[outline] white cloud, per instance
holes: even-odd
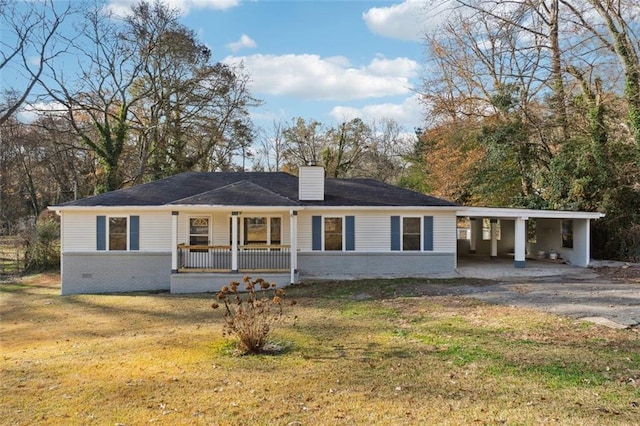
[[[447,20],[453,8],[454,0],[405,0],[404,2],[387,7],[374,7],[365,12],[362,17],[370,31],[385,37],[411,41],[421,41],[426,32],[435,29]]]
[[[239,5],[240,0],[164,0],[163,3],[174,9],[177,9],[184,15],[188,14],[192,9],[205,9],[226,10]],[[117,16],[126,16],[131,12],[131,7],[139,2],[139,0],[110,0],[105,8]]]
[[[311,54],[296,55],[290,54],[281,56],[256,54],[242,57],[227,57],[223,62],[230,64],[242,63],[251,74],[252,84],[251,89],[256,94],[265,94],[283,96],[291,96],[307,100],[339,100],[343,101],[359,99],[404,95],[411,90],[410,78],[415,77],[419,68],[418,62],[405,58],[387,59],[383,57],[377,57],[369,65],[362,67],[352,67],[347,58],[341,57],[322,58]]]
[[[372,60],[371,64],[366,69],[373,74],[382,76],[398,74],[410,77],[416,77],[419,70],[419,66],[417,62],[411,59],[405,58],[386,59],[382,56],[378,56]]]
[[[48,103],[42,102],[38,102],[33,104],[28,104],[21,108],[16,114],[19,121],[26,123],[32,123],[40,117],[50,114],[56,115],[57,114],[62,114],[66,111],[63,105],[57,102],[52,102]]]
[[[404,126],[410,129],[420,126],[424,119],[422,106],[419,100],[419,95],[414,95],[405,99],[402,103],[396,104],[392,103],[374,104],[359,108],[340,106],[336,106],[331,110],[330,115],[339,122],[356,118],[360,118],[367,122],[378,121],[382,119],[392,119]]]
[[[238,41],[234,42],[228,44],[227,47],[234,52],[244,48],[253,48],[257,47],[257,43],[247,35],[246,34],[242,34],[242,35]]]

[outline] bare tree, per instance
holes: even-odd
[[[599,53],[606,51],[616,55],[620,67],[624,76],[624,94],[627,101],[629,129],[640,156],[640,19],[640,5],[637,1],[629,0],[588,0],[588,6],[581,2],[562,0],[562,4],[572,12],[577,23],[582,29],[592,34],[600,45]],[[600,20],[593,19],[593,10],[599,15]]]
[[[267,171],[281,171],[284,164],[284,152],[286,148],[286,142],[284,136],[284,128],[285,124],[281,121],[273,121],[271,133],[263,132],[259,140],[258,155],[259,164],[265,166]]]
[[[119,35],[120,31],[116,23],[99,8],[85,13],[86,27],[75,45],[78,62],[78,72],[71,80],[53,64],[48,64],[48,77],[53,83],[46,83],[48,96],[63,106],[66,113],[66,117],[84,145],[93,152],[100,161],[104,176],[99,186],[98,192],[118,189],[126,180],[121,161],[126,147],[130,140],[129,124],[132,108],[140,100],[141,94],[133,94],[132,90],[142,66],[135,53]]]
[[[328,175],[335,178],[342,178],[352,176],[353,171],[358,169],[362,160],[372,143],[372,139],[371,128],[364,123],[361,119],[357,118],[339,124],[337,128],[330,128],[327,133],[327,144],[322,153],[323,163]]]
[[[6,122],[25,102],[40,79],[47,64],[67,50],[71,34],[62,35],[60,28],[63,23],[68,17],[76,12],[69,2],[66,6],[60,7],[60,3],[53,0],[41,0],[30,2],[15,2],[8,0],[0,0],[0,25],[3,29],[3,36],[0,40],[0,72],[6,75],[14,73],[20,87],[5,88],[5,102],[0,105],[0,125]]]
[[[133,7],[131,16],[127,18],[123,36],[130,44],[143,64],[136,82],[134,92],[142,94],[140,104],[134,109],[140,161],[139,180],[146,176],[153,179],[192,169],[209,170],[229,169],[235,154],[245,153],[254,136],[247,108],[260,104],[248,91],[248,75],[242,67],[233,67],[219,63],[211,64],[211,50],[199,41],[196,34],[178,21],[179,11],[157,1],[155,3],[141,2]]]
[[[322,153],[327,144],[322,124],[314,120],[307,122],[299,116],[292,124],[283,130],[283,136],[287,147],[283,153],[283,158],[288,169],[295,172],[299,166],[318,164],[322,164]]]

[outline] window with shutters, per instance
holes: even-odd
[[[324,251],[343,251],[343,217],[324,217]]]
[[[414,216],[408,216],[404,217],[398,216],[391,216],[391,224],[390,247],[392,251],[434,251],[434,235],[433,230],[434,220],[434,216],[424,216],[420,217]]]
[[[96,215],[96,250],[101,251],[136,251],[140,250],[140,216],[136,215],[126,216],[118,216]]]
[[[108,222],[108,251],[126,251],[128,248],[128,217],[109,217]]]
[[[417,217],[403,217],[402,222],[402,251],[421,251],[421,218]]]

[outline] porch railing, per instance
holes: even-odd
[[[186,245],[180,244],[178,248],[178,269],[184,271],[232,271],[232,246]],[[290,270],[290,245],[240,245],[238,249],[238,271],[273,271]]]

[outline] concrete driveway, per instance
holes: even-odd
[[[490,261],[466,259],[459,262],[458,273],[462,277],[495,280],[495,284],[489,284],[449,287],[447,291],[451,294],[465,295],[491,303],[539,309],[546,312],[582,319],[615,328],[633,328],[639,331],[640,317],[640,265],[626,265],[620,264],[599,268],[582,268],[540,261],[528,261],[526,268],[520,269],[513,268],[511,259],[503,259]]]

